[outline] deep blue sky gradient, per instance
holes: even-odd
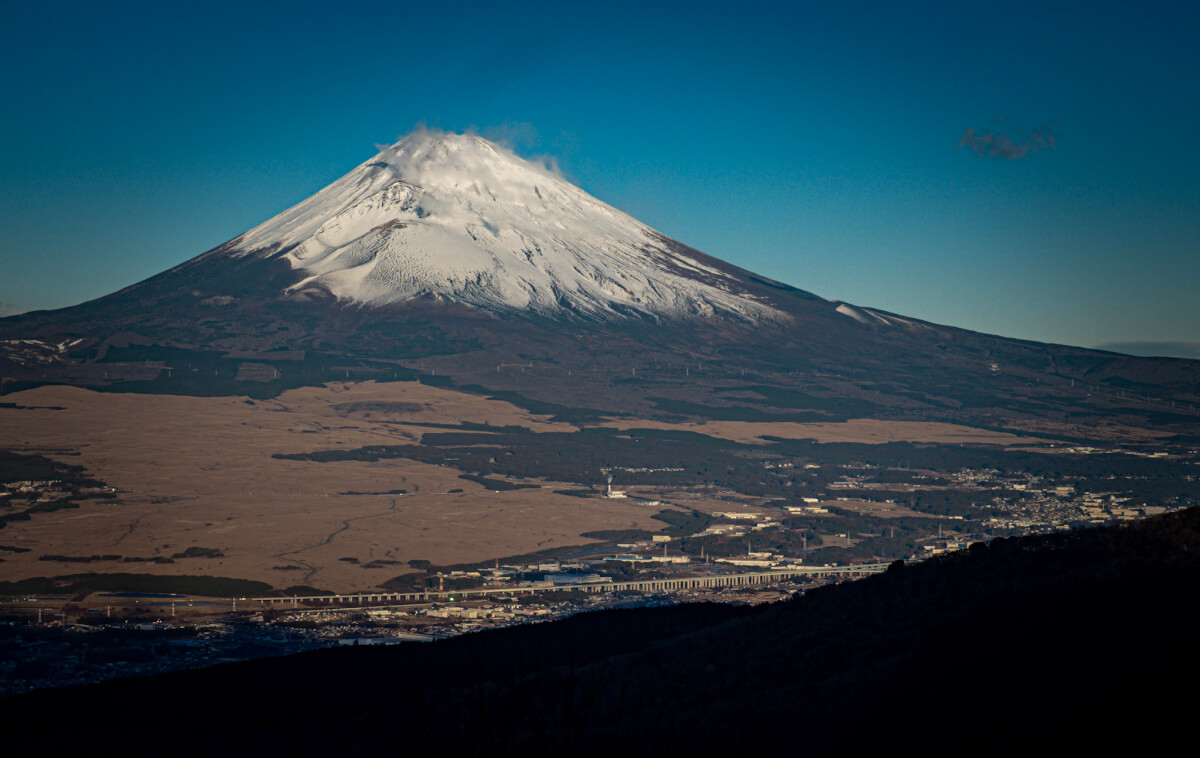
[[[21,309],[60,307],[107,294],[216,246],[320,189],[417,124],[506,135],[524,155],[551,154],[581,187],[688,245],[820,295],[1006,336],[1083,345],[1150,342],[1200,343],[1200,10],[1192,3],[779,3],[597,4],[344,2],[266,3],[9,3],[0,66],[0,302]],[[1054,120],[1058,146],[1012,161],[955,148],[965,130],[1031,128]]]

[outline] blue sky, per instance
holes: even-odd
[[[1067,344],[1158,343],[1158,351],[1187,352],[1200,338],[1200,149],[1195,133],[1200,120],[1200,11],[1196,3],[781,3],[595,4],[355,3],[346,2],[232,3],[9,3],[6,44],[0,50],[0,302],[0,308],[56,308],[107,294],[220,244],[318,190],[417,124],[506,134],[525,155],[550,154],[581,187],[688,245],[820,295],[992,333]],[[997,145],[1029,143],[1031,130],[1045,124],[1055,144],[1014,157],[957,147],[967,129]]]

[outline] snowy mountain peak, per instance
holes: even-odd
[[[423,187],[434,189],[452,189],[459,186],[483,184],[531,188],[552,178],[562,179],[543,166],[520,158],[510,151],[474,134],[458,134],[422,129],[411,134],[390,146],[378,145],[380,163],[392,170],[398,179]]]
[[[282,257],[304,276],[288,290],[295,295],[319,288],[345,300],[371,305],[385,305],[422,297],[445,299],[492,312],[594,318],[636,315],[686,319],[722,313],[753,320],[781,318],[781,314],[749,292],[737,270],[690,250],[575,187],[552,170],[476,135],[420,130],[389,146],[380,146],[378,154],[320,192],[223,246],[221,254]]]

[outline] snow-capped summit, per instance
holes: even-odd
[[[752,320],[773,319],[782,315],[748,289],[736,269],[689,249],[582,191],[552,170],[474,134],[458,134],[422,129],[379,151],[377,155],[321,191],[210,254],[284,259],[303,277],[287,290],[294,295],[321,289],[343,300],[369,305],[386,305],[424,296],[454,301],[496,313],[531,312],[548,316],[601,317],[638,314],[651,317],[688,318],[722,313]]]

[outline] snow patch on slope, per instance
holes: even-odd
[[[889,314],[884,314],[869,308],[852,306],[846,303],[841,303],[836,307],[836,312],[849,317],[860,323],[869,325],[878,324],[895,327],[902,327],[912,331],[927,330],[931,328],[926,324],[902,317]]]
[[[849,317],[861,323],[868,324],[873,323],[866,313],[845,303],[841,303],[836,307],[836,312]]]
[[[308,199],[234,240],[225,250],[235,255],[281,256],[308,276],[291,289],[324,288],[339,298],[380,306],[432,294],[495,312],[569,313],[603,317],[634,312],[653,316],[692,317],[724,312],[753,320],[783,318],[779,312],[747,293],[736,277],[672,249],[656,231],[591,196],[550,171],[480,137],[423,130],[409,135]]]

